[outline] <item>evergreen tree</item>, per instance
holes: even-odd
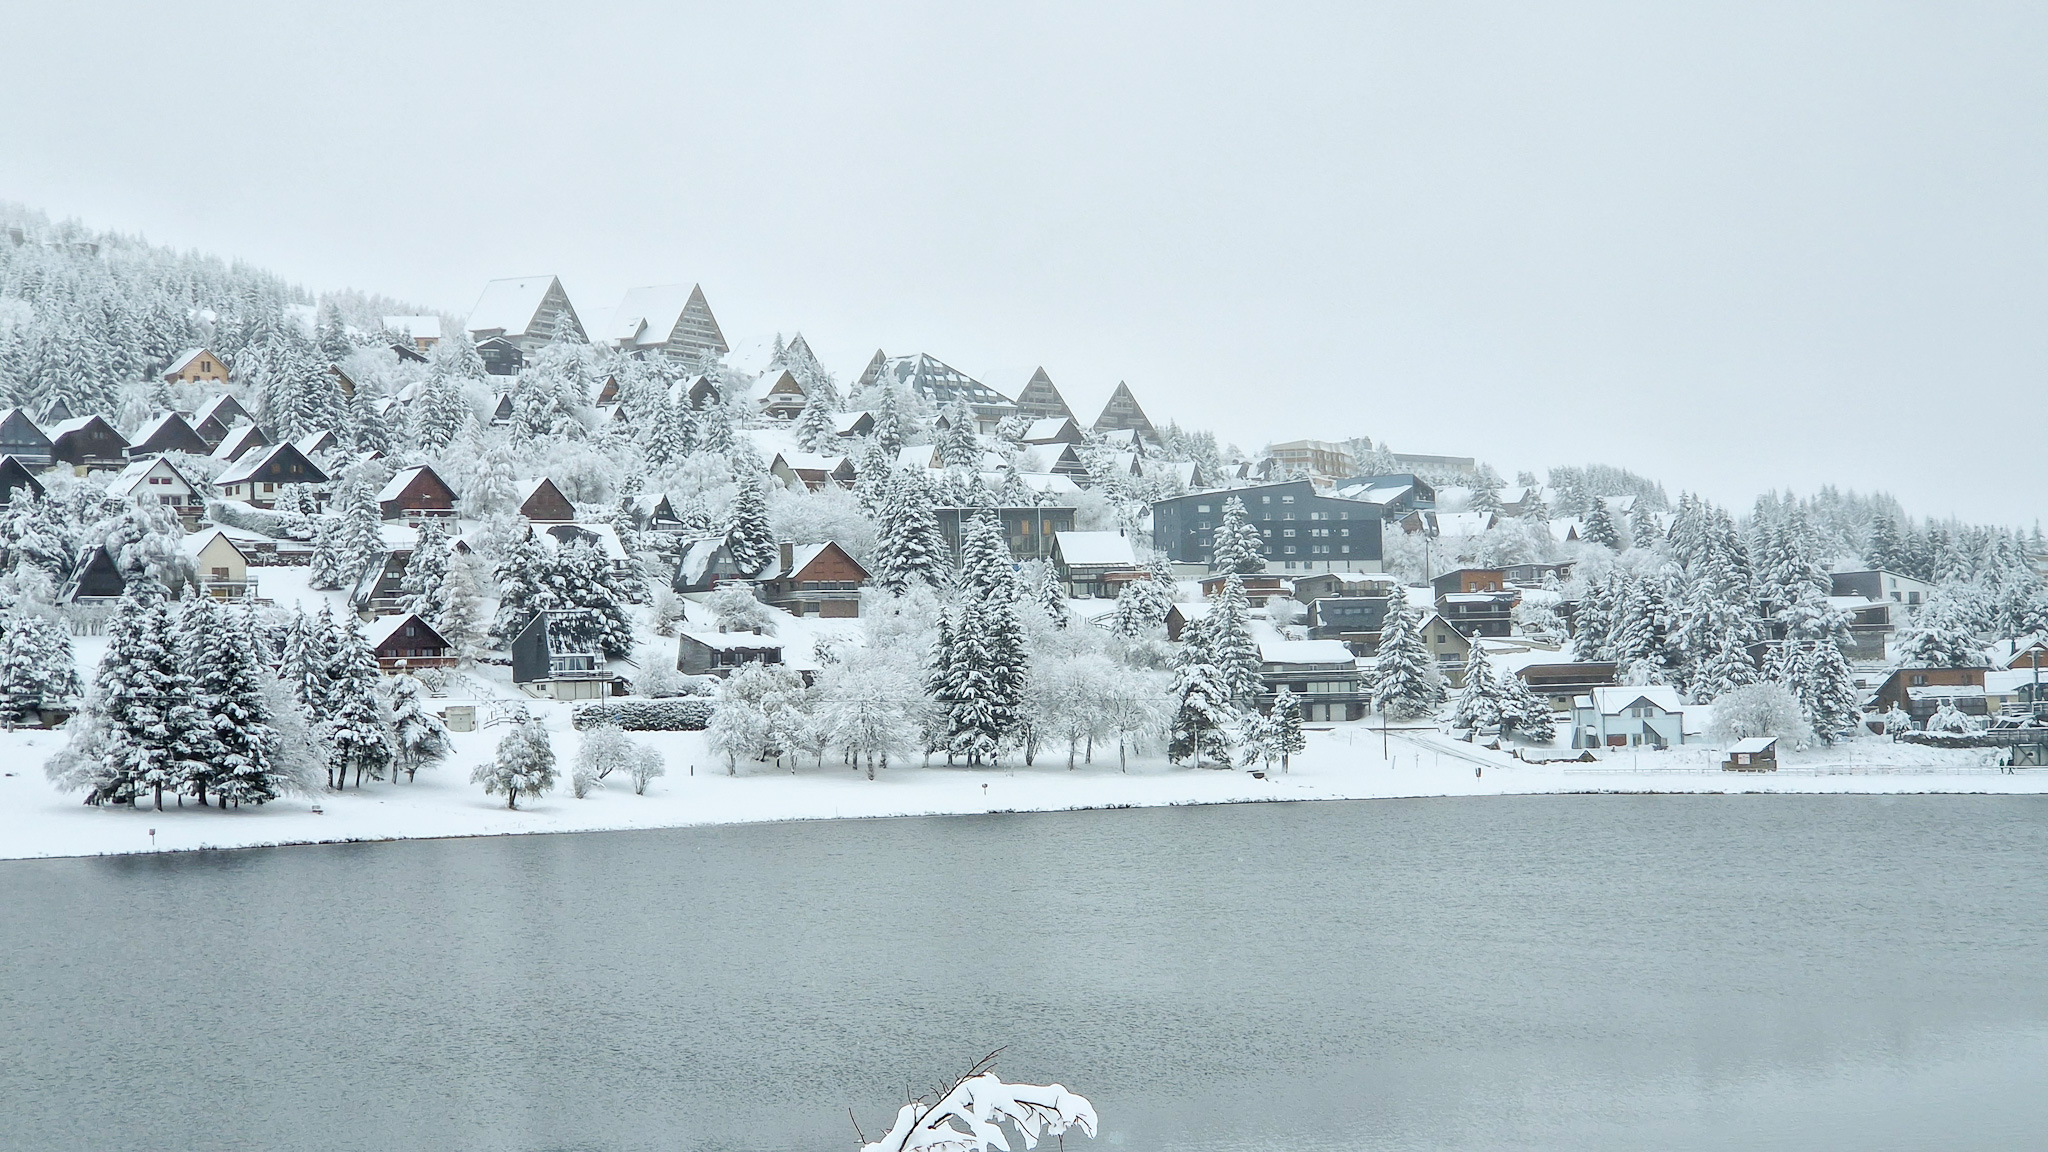
[[[581,646],[601,651],[610,659],[630,656],[633,646],[632,624],[624,609],[625,597],[610,562],[598,548],[586,541],[578,540],[563,547],[553,559],[554,583],[565,606],[581,610],[580,617],[585,634],[572,638]]]
[[[1149,635],[1163,623],[1172,606],[1159,591],[1157,583],[1141,580],[1128,583],[1120,590],[1111,619],[1111,630],[1116,635],[1133,639]]]
[[[1536,742],[1547,742],[1555,737],[1554,716],[1547,702],[1538,697],[1520,676],[1504,671],[1500,677],[1500,723],[1502,736],[1518,734],[1524,739]]]
[[[1620,538],[1605,500],[1601,498],[1595,498],[1585,522],[1582,538],[1585,542],[1602,546],[1612,550],[1620,550]]]
[[[1413,719],[1432,715],[1443,701],[1445,689],[1420,632],[1420,616],[1408,602],[1404,586],[1395,587],[1382,627],[1373,692],[1375,709],[1390,719]]]
[[[333,629],[331,612],[323,605],[320,616],[310,619],[301,611],[296,611],[285,632],[280,673],[292,696],[306,711],[308,718],[322,716],[327,706],[327,668],[332,656],[330,639]]]
[[[210,756],[193,792],[204,806],[208,785],[222,807],[262,804],[278,797],[285,785],[285,775],[277,760],[283,740],[272,722],[263,684],[271,671],[262,663],[262,647],[256,631],[253,607],[245,608],[236,619],[209,597],[196,599],[191,647],[192,678],[195,700],[204,711],[203,724],[210,736]]]
[[[516,809],[519,797],[536,797],[550,791],[556,782],[556,761],[548,734],[540,722],[529,715],[522,714],[515,725],[499,742],[494,760],[476,768],[472,775],[472,783],[483,783],[487,795],[505,794],[509,809]]]
[[[873,420],[873,437],[888,458],[893,459],[898,455],[905,441],[904,429],[897,394],[892,386],[881,384],[872,410]]]
[[[377,691],[380,679],[375,655],[353,616],[348,617],[346,627],[335,629],[327,672],[329,709],[322,716],[330,749],[330,761],[335,787],[345,786],[348,771],[353,767],[359,789],[365,774],[380,780],[393,758],[382,701]]]
[[[1265,570],[1264,541],[1259,529],[1249,518],[1245,506],[1239,498],[1232,496],[1225,499],[1221,519],[1212,536],[1212,568],[1219,572],[1256,573]]]
[[[475,422],[475,416],[463,379],[443,369],[439,359],[440,349],[449,342],[444,340],[436,349],[435,364],[412,401],[402,409],[409,423],[411,439],[420,450],[432,453],[444,449]]]
[[[1896,573],[1902,569],[1902,543],[1896,520],[1888,515],[1879,518],[1873,527],[1864,554],[1865,563],[1872,568]]]
[[[1053,566],[1049,561],[1040,565],[1038,579],[1033,590],[1035,601],[1055,629],[1065,629],[1070,624],[1071,618],[1064,590]]]
[[[1889,650],[1894,661],[1901,667],[1983,667],[1987,662],[1976,628],[1962,602],[1966,594],[1961,586],[1951,583],[1938,588],[1903,627],[1894,634]]]
[[[1723,623],[1717,633],[1701,637],[1711,644],[1688,681],[1694,700],[1701,702],[1716,700],[1730,691],[1758,682],[1757,670],[1748,650],[1745,634],[1738,626]]]
[[[146,578],[129,584],[109,633],[110,641],[95,681],[95,710],[105,740],[103,776],[88,795],[87,803],[136,803],[144,792],[151,794],[159,811],[165,789],[175,791],[205,765],[206,735],[202,713],[192,701],[192,681],[179,669],[170,616],[160,584]]]
[[[796,423],[797,444],[803,451],[825,455],[835,454],[839,444],[836,416],[825,397],[825,389],[807,389],[805,404]]]
[[[339,525],[331,519],[321,518],[314,522],[313,546],[308,575],[308,587],[318,590],[331,590],[340,588],[345,579],[348,560],[345,551],[345,536]]]
[[[340,496],[341,518],[336,550],[339,560],[339,588],[352,588],[373,565],[380,567],[386,555],[382,537],[381,516],[373,491],[361,480],[350,480],[343,484]]]
[[[1272,711],[1270,716],[1283,772],[1289,770],[1292,755],[1306,749],[1306,740],[1303,732],[1300,700],[1289,688],[1282,686],[1276,693]]]
[[[759,477],[742,476],[739,481],[738,489],[728,513],[725,544],[732,561],[741,573],[753,577],[768,568],[777,558],[777,548],[770,526],[766,502]]]
[[[936,588],[944,585],[950,569],[950,550],[933,514],[933,498],[928,484],[916,470],[905,469],[892,480],[888,501],[880,518],[878,538],[871,570],[877,587],[897,596],[917,586]]]
[[[416,677],[409,675],[391,677],[389,684],[391,728],[396,771],[403,771],[410,783],[420,767],[439,761],[452,751],[452,743],[444,725],[431,709],[425,685]]]
[[[437,520],[429,519],[422,523],[400,584],[405,610],[416,614],[431,625],[440,617],[445,607],[451,552],[445,535]]]
[[[1168,760],[1177,763],[1191,758],[1195,767],[1201,767],[1206,757],[1226,767],[1230,762],[1230,733],[1239,716],[1230,701],[1232,695],[1216,662],[1205,621],[1195,621],[1184,630],[1172,691],[1175,709],[1169,728]]]
[[[1204,629],[1210,660],[1216,667],[1231,704],[1242,712],[1253,708],[1263,688],[1261,672],[1263,662],[1259,647],[1251,632],[1249,604],[1240,577],[1234,572],[1227,575]]]
[[[39,615],[24,612],[13,617],[7,627],[4,649],[0,649],[0,722],[11,728],[36,713],[53,708],[69,708],[81,691],[69,631]]]
[[[540,543],[537,534],[530,532],[507,551],[497,570],[499,605],[489,633],[500,644],[509,644],[540,612],[569,607],[554,584],[552,559],[546,547]]]
[[[473,658],[481,648],[487,636],[484,602],[489,581],[482,560],[473,554],[456,556],[451,562],[448,575],[443,587],[443,602],[439,615],[428,621],[464,660]]]
[[[947,468],[978,469],[981,457],[981,449],[976,430],[976,419],[963,398],[954,403],[947,415],[947,426],[940,435],[938,445],[942,462]]]
[[[1830,641],[1819,641],[1807,647],[1795,667],[1792,687],[1804,714],[1815,733],[1825,744],[1831,745],[1852,735],[1861,721],[1860,698],[1850,666],[1841,647]]]
[[[1464,671],[1464,684],[1456,699],[1451,726],[1475,732],[1480,728],[1502,724],[1503,710],[1502,686],[1495,677],[1483,645],[1475,641],[1470,647]]]
[[[863,448],[857,466],[854,492],[862,511],[870,517],[878,519],[882,516],[889,497],[893,470],[888,456],[877,442],[870,438]]]

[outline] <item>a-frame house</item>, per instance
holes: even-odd
[[[1036,420],[1051,419],[1074,419],[1074,414],[1041,365],[1036,370],[1015,400],[1019,414]]]
[[[0,510],[11,506],[18,491],[40,498],[44,495],[44,489],[40,482],[21,460],[11,455],[0,456]]]
[[[533,522],[546,523],[565,523],[575,521],[574,505],[548,477],[542,477],[521,483],[518,492],[518,514]]]
[[[175,412],[167,412],[139,429],[134,439],[126,445],[126,454],[132,459],[175,451],[201,456],[208,455],[212,449],[182,416]]]
[[[1120,430],[1131,430],[1156,443],[1158,439],[1157,432],[1126,383],[1120,381],[1092,427],[1092,431],[1099,433]]]
[[[699,285],[662,285],[629,289],[600,336],[624,353],[642,356],[660,353],[678,360],[696,362],[707,352],[722,355],[731,351]]]
[[[51,463],[51,439],[22,408],[9,408],[0,412],[0,454],[18,458],[23,462],[41,467]]]
[[[502,279],[489,282],[467,321],[467,329],[480,346],[487,340],[502,340],[515,347],[525,361],[562,332],[577,341],[587,341],[587,334],[557,277],[549,275]],[[517,373],[519,364],[488,366],[508,369],[501,374]]]

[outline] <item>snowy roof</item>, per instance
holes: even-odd
[[[679,570],[682,580],[692,584],[701,581],[712,560],[724,542],[723,536],[710,536],[689,541],[685,546],[679,566]]]
[[[1757,754],[1772,750],[1778,741],[1778,737],[1752,737],[1739,740],[1730,746],[1727,750],[1730,754]]]
[[[1981,697],[1987,694],[1989,676],[1987,673],[1987,685],[1935,685],[1912,687],[1906,689],[1910,699],[1919,700],[1940,700],[1946,698],[1972,698]]]
[[[309,456],[333,446],[339,440],[331,429],[321,429],[304,435],[293,441],[293,446],[303,454]]]
[[[906,445],[899,449],[895,467],[900,468],[935,468],[941,465],[938,449],[936,445],[926,444],[924,445]]]
[[[844,411],[835,414],[835,431],[839,434],[844,435],[852,433],[862,417],[872,416],[868,412],[860,410]]]
[[[1603,715],[1617,715],[1640,699],[1654,705],[1667,712],[1676,713],[1683,711],[1683,705],[1675,688],[1662,685],[1643,686],[1607,686],[1592,688],[1592,705]]]
[[[403,612],[379,617],[364,627],[365,639],[372,648],[379,647],[396,633],[400,627],[408,623],[416,623],[432,632],[431,626],[419,619],[415,613]],[[440,637],[436,631],[435,638]]]
[[[1069,418],[1053,417],[1034,420],[1025,431],[1021,440],[1027,443],[1049,441],[1058,436],[1065,426],[1071,422]]]
[[[1290,640],[1261,638],[1259,645],[1262,661],[1271,664],[1332,664],[1355,665],[1356,661],[1347,645],[1337,640]]]
[[[759,334],[730,342],[732,347],[725,358],[727,364],[738,371],[750,374],[759,374],[777,362],[778,334]]]
[[[1495,592],[1448,593],[1439,598],[1448,603],[1493,603],[1505,599],[1512,599],[1520,594],[1517,590]]]
[[[150,473],[167,474],[173,477],[189,491],[192,486],[175,467],[162,457],[152,457],[130,463],[109,484],[106,490],[108,495],[118,497],[132,496]]]
[[[395,473],[376,495],[377,502],[381,503],[397,499],[414,479],[422,473],[429,470],[426,465],[404,468]]]
[[[843,455],[828,456],[817,454],[791,451],[778,453],[775,459],[791,469],[798,471],[816,471],[828,473],[840,467],[848,458]]]
[[[48,430],[48,435],[53,442],[63,436],[80,431],[95,422],[104,422],[102,418],[96,415],[86,415],[71,418],[56,424]]]
[[[219,409],[232,404],[239,415],[244,410],[235,397],[227,393],[220,393],[209,399],[196,410],[191,421],[195,426],[218,414]]]
[[[2024,686],[2030,686],[2036,683],[2035,671],[2029,666],[2022,666],[2018,668],[1987,671],[1985,675],[1986,691],[1993,694],[2012,694]],[[2039,682],[2048,689],[2048,667],[2044,667]],[[2044,692],[2044,698],[2048,698],[2048,692]]]
[[[1366,503],[1385,504],[1396,500],[1414,490],[1416,486],[1412,480],[1398,480],[1382,477],[1337,486],[1333,493],[1337,497]]]
[[[1014,474],[1021,483],[1035,492],[1062,495],[1078,495],[1083,491],[1071,477],[1055,473],[1019,472]],[[999,477],[996,484],[1001,482]]]
[[[127,441],[131,445],[139,445],[147,442],[172,420],[184,421],[176,412],[166,412],[156,417],[141,427],[135,435]]]
[[[508,337],[524,336],[555,281],[555,276],[545,275],[494,280],[488,283],[468,319],[467,327],[470,332],[501,330]]]
[[[544,485],[551,485],[551,480],[545,476],[519,481],[515,486],[515,498],[517,505],[522,506]]]
[[[289,444],[275,444],[246,454],[226,471],[216,478],[215,484],[224,486],[248,480],[273,456],[289,447]]]
[[[1446,513],[1439,512],[1435,515],[1439,536],[1465,536],[1478,535],[1493,527],[1497,520],[1496,514],[1485,512],[1468,512]]]
[[[714,632],[690,630],[677,633],[710,648],[722,651],[756,651],[781,650],[783,643],[775,637],[748,632]]]
[[[386,316],[381,318],[382,325],[391,331],[407,333],[417,339],[428,339],[437,340],[441,338],[441,319],[437,316]]]
[[[1136,567],[1137,563],[1130,538],[1119,531],[1061,531],[1055,533],[1055,548],[1067,564],[1094,567],[1107,566]]]
[[[557,550],[566,545],[581,540],[595,544],[609,561],[623,561],[629,558],[613,526],[608,524],[551,524],[536,532],[536,538],[544,545]]]
[[[213,356],[208,350],[202,347],[195,347],[181,351],[161,375],[167,376],[174,375],[180,372],[190,365],[192,361],[203,355]]]
[[[667,343],[689,301],[695,286],[671,284],[628,289],[601,332],[602,338],[625,347],[657,347]]]
[[[209,528],[183,537],[179,543],[180,550],[188,557],[196,557],[218,536],[239,552],[243,551],[235,538],[219,528]]]

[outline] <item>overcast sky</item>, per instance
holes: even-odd
[[[1044,365],[1086,420],[1123,378],[1156,420],[1207,427],[1249,451],[1272,439],[1369,435],[1399,450],[1481,456],[1507,472],[1597,459],[1743,505],[1765,487],[1891,489],[1913,512],[2032,524],[2039,515],[2048,339],[2048,5],[1463,5],[933,5],[407,4],[355,0],[345,4],[38,4],[11,11],[0,88],[0,196],[155,240],[253,260],[311,288],[360,287],[465,314],[488,278],[555,272],[591,326],[634,284],[701,282],[730,340],[799,328],[845,381],[874,349],[929,352],[973,374]]]

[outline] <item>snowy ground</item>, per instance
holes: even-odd
[[[732,777],[704,751],[702,734],[638,734],[663,752],[670,772],[637,797],[624,780],[583,800],[572,798],[565,779],[556,792],[510,812],[467,781],[470,767],[486,759],[499,730],[459,735],[457,755],[408,784],[380,783],[238,811],[91,809],[49,787],[39,764],[63,736],[46,732],[0,733],[0,859],[315,842],[663,827],[789,820],[1293,800],[1593,792],[2048,793],[2048,770],[2002,774],[1976,754],[1921,749],[1872,740],[1838,752],[1796,756],[1777,775],[1724,774],[1702,749],[1618,754],[1599,764],[1530,765],[1428,732],[1393,733],[1383,758],[1379,729],[1360,723],[1316,729],[1290,772],[1256,780],[1249,772],[1175,768],[1150,758],[1119,773],[1113,754],[1068,772],[1062,753],[1039,758],[1038,766],[991,769],[893,767],[873,782],[834,763],[787,772],[756,765]],[[541,704],[564,762],[576,746],[565,708]]]

